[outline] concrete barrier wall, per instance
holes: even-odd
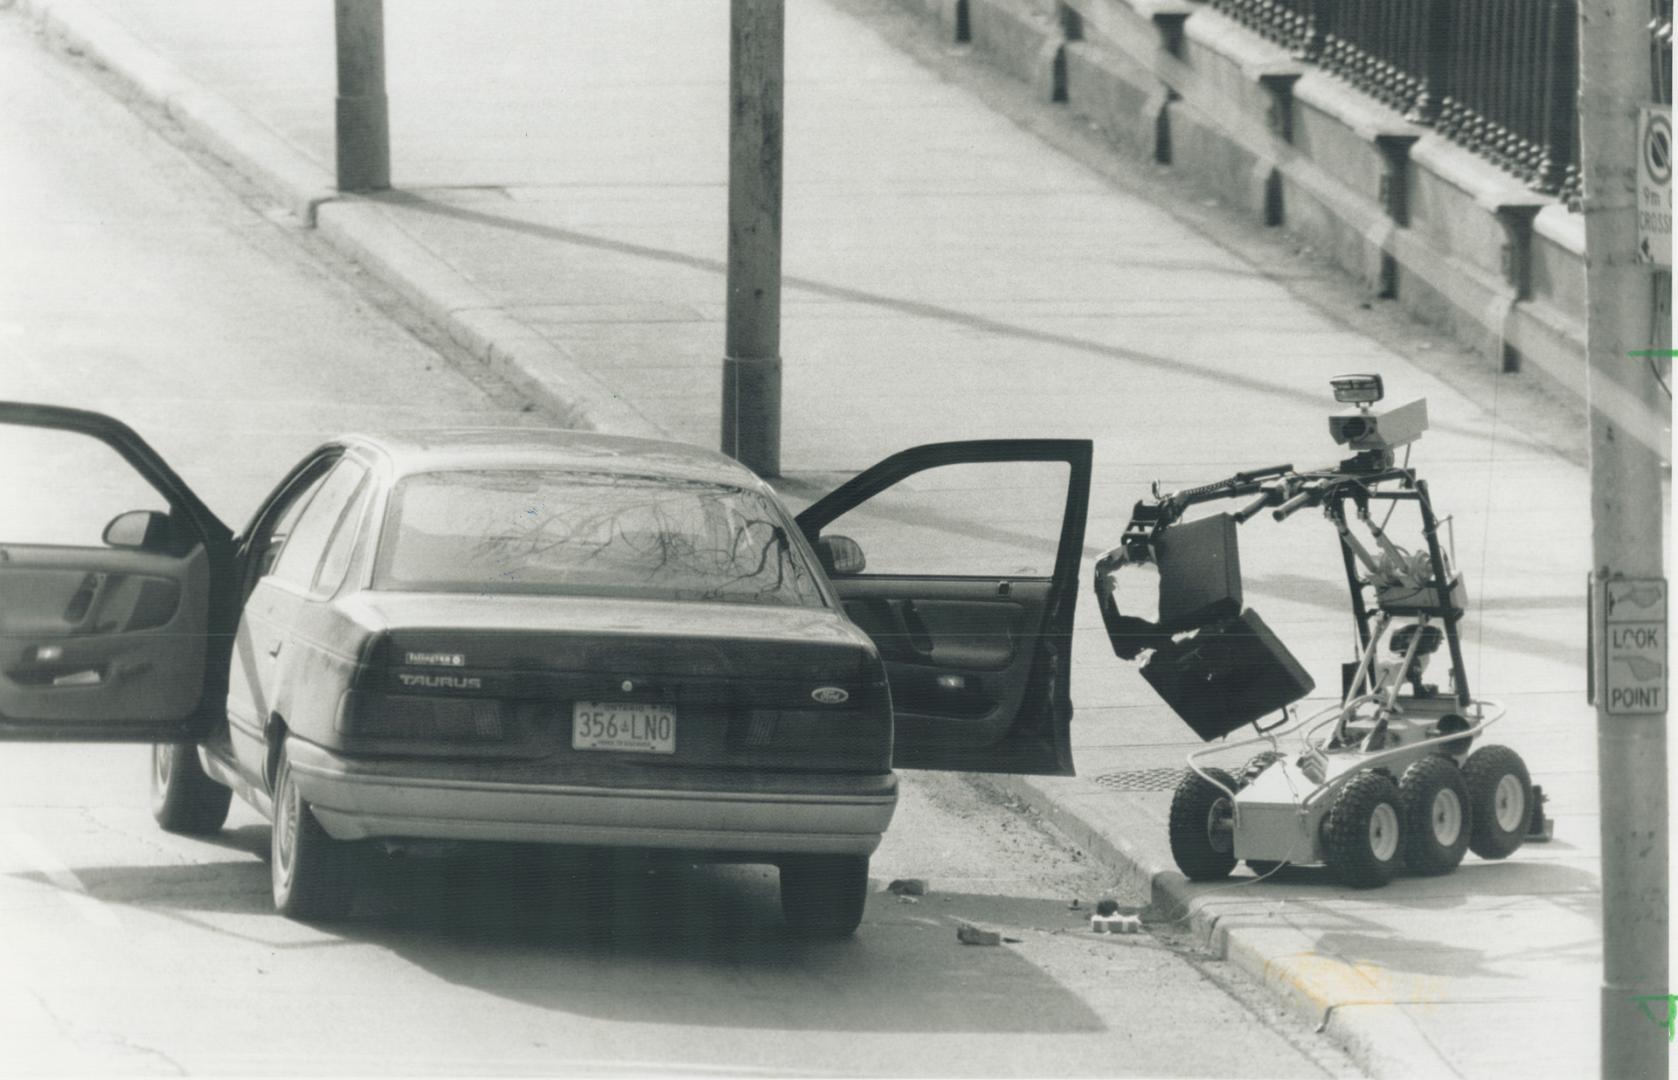
[[[1580,217],[1428,128],[1414,123],[1194,0],[899,0],[1037,91],[1045,102],[1062,102],[1128,154],[1169,164],[1191,182],[1302,238],[1378,295],[1393,299],[1420,318],[1447,330],[1505,369],[1526,371],[1582,399],[1585,367],[1584,242]]]

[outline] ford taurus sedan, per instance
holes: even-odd
[[[812,937],[851,934],[863,914],[869,858],[894,814],[897,767],[1069,774],[1068,660],[1089,480],[1090,443],[1070,440],[973,441],[916,447],[860,473],[794,518],[768,485],[728,457],[686,445],[571,431],[502,429],[334,439],[297,463],[236,537],[132,429],[97,412],[0,402],[0,425],[101,442],[135,474],[157,505],[115,514],[96,543],[14,542],[0,520],[0,739],[152,742],[153,815],[166,830],[203,834],[222,828],[235,792],[272,821],[271,888],[279,912],[316,920],[344,914],[366,841],[509,841],[649,849],[778,866],[787,923]],[[1014,489],[1033,520],[1014,523],[991,489],[936,482],[939,473],[996,467],[1048,470]],[[954,550],[970,540],[977,562]]]

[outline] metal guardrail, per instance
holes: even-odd
[[[1313,5],[1312,0],[1213,0],[1212,6],[1257,33],[1281,44],[1295,48],[1306,59],[1316,59],[1316,55],[1306,55],[1305,43],[1314,35],[1312,29],[1307,25]]]
[[[1529,182],[1535,189],[1574,202],[1578,197],[1577,48],[1576,0],[1211,0],[1215,8],[1262,35],[1289,47],[1300,60],[1312,61],[1415,122],[1435,126],[1441,134]]]

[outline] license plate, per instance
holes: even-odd
[[[572,748],[579,750],[599,750],[664,754],[674,754],[676,713],[674,707],[637,703],[579,701],[574,703]]]

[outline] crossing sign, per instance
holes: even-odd
[[[1611,715],[1655,714],[1667,711],[1668,680],[1667,633],[1667,582],[1661,578],[1630,579],[1620,578],[1601,583],[1598,613],[1598,680],[1606,710]]]

